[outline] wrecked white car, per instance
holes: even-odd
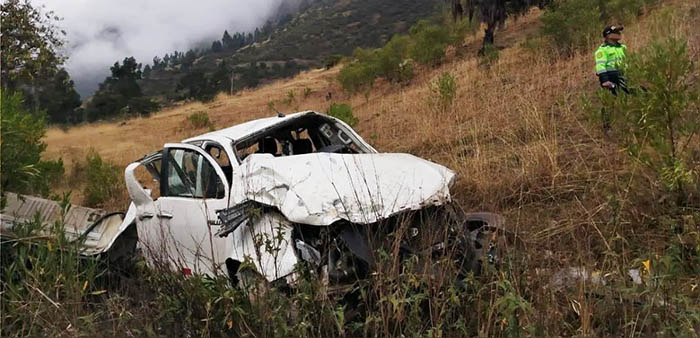
[[[125,180],[132,203],[117,230],[112,232],[101,242],[106,244],[91,252],[104,253],[113,258],[136,255],[134,247],[151,263],[189,274],[227,274],[236,282],[245,273],[254,273],[270,282],[293,282],[298,275],[295,269],[302,264],[330,283],[343,283],[368,276],[377,263],[376,253],[382,248],[400,258],[415,255],[430,257],[449,255],[463,270],[474,270],[489,253],[485,238],[504,221],[495,214],[481,213],[462,215],[451,204],[450,188],[455,178],[455,173],[445,167],[408,154],[379,153],[346,124],[335,118],[308,111],[289,115],[260,119],[174,143],[165,144],[164,149],[149,154],[125,168]]]

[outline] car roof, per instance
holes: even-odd
[[[306,116],[317,114],[315,111],[305,111],[287,115],[281,115],[273,117],[258,119],[250,121],[230,127],[190,138],[182,141],[183,143],[187,143],[195,141],[208,140],[215,140],[223,138],[233,140],[240,140],[259,132],[283,123]]]

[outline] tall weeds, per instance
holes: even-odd
[[[371,101],[355,95],[349,98],[362,135],[374,135],[373,144],[382,151],[409,152],[452,167],[460,177],[452,191],[464,209],[494,211],[506,215],[508,229],[517,235],[520,244],[506,246],[501,265],[488,267],[480,276],[465,275],[458,284],[449,279],[426,278],[414,270],[395,273],[393,251],[379,252],[379,272],[358,288],[359,306],[351,306],[349,300],[328,296],[320,282],[310,275],[292,292],[255,286],[244,290],[227,288],[227,279],[189,278],[152,270],[99,297],[100,320],[94,321],[114,332],[131,332],[135,335],[246,336],[491,336],[696,336],[700,326],[699,292],[700,204],[692,197],[680,211],[667,188],[660,184],[658,173],[621,152],[619,140],[605,138],[597,120],[592,120],[580,96],[597,91],[598,84],[593,72],[592,53],[597,44],[591,43],[562,60],[548,55],[528,55],[519,47],[505,47],[487,71],[478,68],[476,59],[449,61],[436,69],[417,72],[412,85],[400,88],[375,84]],[[686,40],[689,59],[698,59],[700,36],[695,24],[700,18],[700,8],[695,1],[662,1],[662,8],[643,15],[639,24],[626,25],[625,42],[633,52],[660,36],[679,36]],[[447,70],[455,76],[457,98],[439,117],[429,114],[430,79]],[[24,291],[23,298],[14,298],[3,305],[21,307],[19,314],[32,319],[31,301],[43,302],[42,312],[55,307],[38,292]],[[258,116],[230,114],[230,108],[242,103],[244,99],[224,98],[222,109],[210,109],[216,120],[232,124]],[[288,90],[287,84],[274,84],[244,98],[262,106],[278,93]],[[519,36],[516,28],[536,27],[537,16],[526,16],[504,27],[503,41]],[[69,324],[62,318],[57,325],[44,324],[42,333],[64,335]],[[698,165],[698,142],[690,141],[688,167]],[[306,103],[322,111],[329,103],[312,96]],[[38,329],[23,331],[4,323],[3,333],[36,333]],[[70,327],[92,332],[87,323],[77,320]],[[690,79],[697,79],[698,70],[695,64]],[[313,90],[328,90],[326,81]],[[161,138],[173,139],[170,129]],[[305,85],[312,82],[306,78],[297,80]],[[55,302],[55,293],[45,292]],[[697,182],[686,189],[698,189]],[[12,324],[18,315],[6,319]]]

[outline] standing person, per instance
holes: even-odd
[[[618,90],[621,90],[628,95],[629,93],[621,68],[625,58],[626,46],[619,42],[622,38],[621,32],[625,29],[620,25],[607,25],[603,31],[604,42],[595,52],[595,68],[601,87],[610,91],[612,95],[617,96]],[[603,127],[606,134],[610,127],[610,117],[605,108],[601,113],[603,121]]]
[[[616,96],[618,88],[628,94],[628,90],[621,70],[622,63],[624,62],[627,47],[621,43],[623,26],[607,25],[603,31],[604,43],[595,51],[595,65],[596,73],[599,79],[601,86],[611,91]]]

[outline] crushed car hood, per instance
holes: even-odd
[[[252,154],[246,158],[234,175],[239,175],[243,186],[233,186],[232,205],[247,200],[253,200],[259,203],[277,208],[286,218],[295,223],[324,226],[343,220],[359,224],[373,223],[406,210],[418,210],[427,206],[444,204],[450,201],[449,189],[455,177],[455,173],[445,167],[408,154],[352,154],[315,153],[303,155],[280,157],[264,154]]]

